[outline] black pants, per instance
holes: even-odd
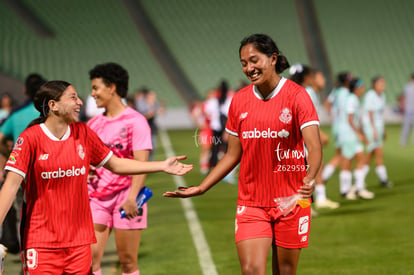
[[[214,131],[213,129],[213,137],[211,151],[210,161],[209,163],[211,168],[215,167],[218,161],[218,155],[222,147],[225,146],[222,139],[223,131],[224,130],[218,131]]]

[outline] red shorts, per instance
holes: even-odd
[[[235,237],[236,243],[245,240],[257,238],[274,238],[277,246],[288,248],[300,248],[307,247],[308,245],[310,222],[310,207],[303,208],[298,205],[285,218],[277,208],[263,208],[242,206],[238,206],[237,211],[235,225]]]
[[[54,249],[48,248],[32,248],[22,251],[23,267],[25,274],[35,275],[48,274],[77,274],[81,275],[92,274],[91,263],[92,260],[91,255],[91,249],[90,245],[77,246],[79,247],[61,248]]]

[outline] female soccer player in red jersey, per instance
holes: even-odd
[[[34,100],[35,107],[41,114],[19,137],[6,164],[7,176],[0,193],[0,222],[2,223],[21,183],[24,194],[24,204],[22,212],[22,251],[24,270],[32,274],[91,274],[91,244],[96,242],[89,203],[87,184],[89,165],[106,168],[117,174],[138,174],[164,171],[172,174],[183,175],[192,169],[192,165],[186,165],[179,162],[183,157],[173,157],[161,162],[146,162],[116,157],[111,151],[85,123],[77,122],[82,104],[74,87],[63,81],[51,81],[43,85],[37,93]]]
[[[279,75],[283,71],[290,66],[288,61],[280,52],[273,40],[268,35],[256,34],[242,40],[239,53],[243,71],[252,83],[235,94],[230,108],[226,130],[229,134],[227,153],[199,186],[180,188],[176,191],[164,193],[165,197],[189,197],[203,194],[218,182],[240,162],[238,206],[236,216],[236,231],[235,236],[240,264],[243,274],[265,275],[267,258],[271,248],[273,248],[273,274],[295,274],[301,249],[308,245],[310,221],[310,207],[295,206],[291,212],[283,216],[276,199],[298,194],[308,201],[314,189],[313,182],[321,162],[322,154],[318,127],[319,123],[315,109],[309,96],[304,88]],[[305,163],[304,142],[309,150],[308,162]]]

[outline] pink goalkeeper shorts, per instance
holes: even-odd
[[[110,195],[98,198],[90,198],[90,203],[92,214],[94,224],[101,224],[106,226],[110,228],[125,229],[143,229],[147,228],[147,204],[145,203],[143,207],[142,216],[138,216],[132,219],[122,218],[121,220],[121,215],[119,211],[122,205],[126,201],[129,191],[130,193],[130,188],[126,188]]]

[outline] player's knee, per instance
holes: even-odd
[[[138,267],[136,257],[132,257],[131,255],[125,255],[124,257],[120,258],[120,262],[121,268],[123,272],[129,273],[138,269]]]
[[[295,275],[296,273],[296,266],[292,264],[284,263],[286,264],[279,265],[279,275]]]
[[[245,275],[250,275],[265,274],[265,270],[261,270],[264,269],[256,264],[252,263],[245,263],[247,264],[242,264],[241,268],[242,270],[242,274]]]

